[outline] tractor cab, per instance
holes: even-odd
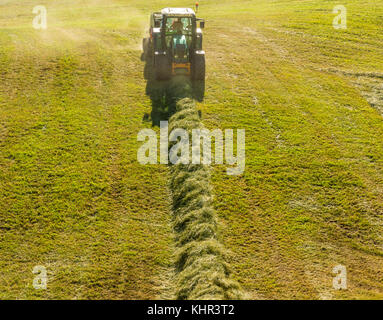
[[[172,74],[185,73],[190,74],[190,48],[192,47],[193,37],[193,21],[191,17],[179,16],[168,16],[165,21],[166,21],[165,28],[165,40],[166,48],[172,58]]]
[[[168,74],[173,75],[182,74],[191,75],[192,71],[192,66],[195,59],[199,60],[196,64],[201,64],[202,57],[196,57],[196,55],[203,55],[203,64],[204,62],[204,53],[202,50],[202,29],[204,26],[204,21],[197,18],[194,11],[188,8],[165,8],[160,12],[156,12],[151,15],[150,42],[152,45],[155,65],[158,64],[159,78],[169,78]],[[196,26],[199,21],[199,27]]]

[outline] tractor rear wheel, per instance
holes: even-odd
[[[146,61],[150,55],[150,39],[148,38],[144,38],[142,43],[142,47],[143,51],[141,58],[142,61]]]
[[[193,59],[192,66],[192,76],[193,80],[205,80],[206,65],[205,62],[205,55],[203,54],[196,54]]]
[[[156,80],[168,80],[171,76],[171,66],[168,57],[165,55],[159,55],[161,56],[156,56],[154,60],[155,76]]]

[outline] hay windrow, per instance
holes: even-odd
[[[240,299],[244,297],[239,285],[230,276],[230,270],[227,263],[227,252],[219,240],[216,216],[212,199],[212,191],[210,185],[210,168],[204,165],[188,164],[170,165],[170,187],[172,195],[173,217],[173,228],[175,232],[175,244],[177,249],[175,262],[176,270],[176,299],[197,299],[201,300],[212,299]],[[177,128],[181,128],[191,133],[192,129],[203,128],[194,100],[190,98],[192,90],[189,81],[185,79],[176,78],[170,83],[171,96],[169,110],[174,110],[169,122],[169,132]],[[169,150],[174,145],[170,143]]]

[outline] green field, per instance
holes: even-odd
[[[221,240],[230,253],[229,260],[234,277],[250,299],[383,299],[383,1],[265,0],[200,0],[199,16],[206,19],[204,42],[207,57],[206,98],[198,104],[203,124],[209,129],[246,129],[246,170],[242,176],[226,176],[226,166],[213,166],[211,181]],[[68,0],[54,1],[0,0],[0,299],[138,299],[171,298],[173,289],[174,236],[171,224],[171,205],[168,167],[163,165],[140,165],[137,160],[137,134],[142,128],[152,128],[152,102],[147,94],[143,63],[140,59],[142,38],[146,35],[150,13],[164,7],[193,7],[194,1]],[[48,12],[48,30],[33,30],[33,6],[45,5]],[[37,265],[46,266],[48,273],[48,290],[34,290],[32,269]],[[347,267],[348,290],[333,290],[333,267],[340,264]],[[340,3],[347,8],[347,30],[334,29],[332,9]]]

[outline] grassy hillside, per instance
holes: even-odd
[[[226,177],[224,171],[216,170],[215,178],[216,206],[221,214],[226,244],[234,252],[233,265],[243,286],[257,298],[382,298],[383,260],[382,223],[383,203],[382,190],[383,123],[381,114],[369,105],[354,83],[359,80],[354,74],[382,73],[383,67],[381,63],[383,35],[378,23],[382,21],[382,6],[352,1],[345,3],[349,13],[348,29],[343,31],[332,29],[334,1],[279,1],[270,3],[262,1],[255,4],[241,5],[231,8],[229,1],[224,9],[233,13],[228,17],[219,11],[210,19],[208,29],[209,74],[205,104],[201,106],[207,125],[214,126],[246,128],[247,166],[244,176],[234,179]],[[338,264],[346,265],[348,272],[348,289],[345,293],[332,290],[332,268]]]
[[[206,18],[205,47],[207,54],[207,74],[205,100],[199,104],[203,123],[210,128],[246,128],[246,169],[243,176],[228,177],[224,167],[213,167],[212,184],[223,243],[231,252],[231,265],[234,276],[252,299],[303,298],[383,298],[383,86],[383,30],[383,1],[344,1],[348,14],[348,30],[335,30],[332,26],[334,1],[265,1],[200,1],[200,16]],[[142,3],[125,0],[45,1],[0,1],[0,298],[143,299],[169,296],[174,248],[173,234],[170,225],[169,173],[167,166],[141,166],[136,159],[138,130],[151,126],[151,100],[145,93],[144,66],[140,59],[141,45],[150,12],[166,6],[192,6],[193,2],[160,0]],[[332,290],[332,268],[338,264],[346,265],[348,273],[348,291]],[[41,4],[48,8],[48,30],[40,31],[32,29],[33,7]],[[43,264],[48,270],[48,289],[40,291],[32,288],[32,268]]]
[[[1,7],[1,74],[4,79],[1,83],[0,115],[2,132],[0,164],[1,168],[0,241],[1,298],[110,298],[114,299],[151,298],[161,294],[171,252],[171,231],[168,221],[167,169],[161,166],[143,167],[136,161],[137,133],[144,125],[142,121],[145,111],[149,109],[149,102],[145,95],[145,86],[139,54],[139,42],[143,32],[146,15],[141,16],[130,5],[104,2],[54,2],[48,5],[48,30],[40,32],[31,28],[31,13],[34,1],[11,1]],[[34,265],[44,265],[48,271],[48,291],[39,291],[32,288]]]

